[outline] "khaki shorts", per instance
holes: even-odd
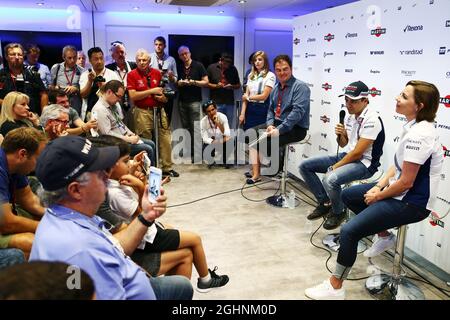
[[[0,249],[4,249],[9,247],[9,244],[13,235],[4,235],[0,234]]]

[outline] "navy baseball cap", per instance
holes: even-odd
[[[64,136],[49,142],[38,158],[35,172],[38,179],[42,184],[44,189],[48,191],[53,191],[64,187],[85,172],[91,172],[109,169],[116,163],[120,156],[119,148],[117,146],[97,148],[92,145],[91,141],[85,138],[77,136]]]
[[[369,93],[369,89],[366,84],[361,81],[357,81],[350,84],[345,88],[345,93],[341,95],[338,96],[341,97],[345,95],[345,96],[353,100],[355,100],[363,98],[367,98]]]

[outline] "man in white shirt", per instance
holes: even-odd
[[[215,163],[214,158],[216,150],[220,150],[222,155],[221,163],[226,169],[230,169],[230,165],[226,163],[228,151],[232,151],[233,149],[229,142],[233,142],[230,135],[230,129],[226,115],[217,111],[217,106],[215,102],[211,100],[209,100],[202,105],[203,112],[206,114],[202,119],[200,124],[202,140],[203,140],[203,151],[204,158],[208,164],[208,168],[211,168]]]
[[[341,199],[341,186],[350,182],[371,177],[379,168],[385,136],[382,120],[377,112],[368,107],[369,102],[368,97],[369,88],[362,81],[356,81],[347,86],[345,92],[345,101],[350,116],[346,118],[345,125],[339,122],[335,128],[338,143],[340,147],[347,147],[346,151],[333,156],[319,156],[310,158],[303,161],[300,166],[300,172],[306,184],[317,200],[319,204],[313,212],[306,217],[310,220],[315,220],[329,213],[324,224],[324,229],[331,230],[337,228],[345,218],[344,205]],[[317,173],[324,173],[322,181],[318,178]]]

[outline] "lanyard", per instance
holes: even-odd
[[[278,118],[280,118],[281,114],[281,106],[284,93],[286,86],[285,87],[281,89],[281,90],[278,94],[276,110],[275,116]]]
[[[70,86],[72,86],[73,81],[75,73],[75,67],[70,71],[72,71],[72,75],[70,81],[69,78],[66,72],[66,70],[64,67],[64,74],[66,78],[67,82],[67,84]]]

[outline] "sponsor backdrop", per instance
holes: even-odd
[[[441,101],[436,122],[444,149],[450,149],[450,0],[395,0],[363,1],[296,18],[294,22],[293,38],[293,67],[294,75],[308,84],[311,90],[310,139],[308,144],[292,146],[289,158],[289,172],[300,178],[298,166],[303,159],[320,154],[336,154],[337,148],[334,131],[344,99],[338,97],[350,82],[360,80],[366,83],[370,90],[370,105],[378,110],[384,122],[386,133],[386,139],[381,167],[384,172],[392,165],[397,143],[406,119],[395,112],[395,98],[409,80],[415,79],[433,82],[438,88],[441,95]],[[450,216],[443,219],[444,227],[430,225],[429,219],[408,228],[407,247],[450,274],[450,259],[448,253],[450,249]],[[438,205],[434,210],[442,217],[450,208],[450,152],[447,150],[442,174]]]

